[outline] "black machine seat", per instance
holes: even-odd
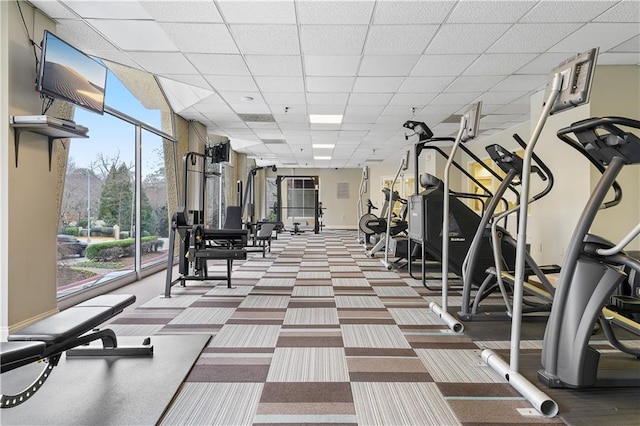
[[[428,173],[424,173],[420,175],[420,184],[424,189],[437,188],[442,188],[444,184],[443,184],[442,180],[441,180],[435,176]]]

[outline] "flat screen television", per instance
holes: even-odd
[[[214,163],[229,162],[230,150],[230,142],[220,144],[211,146],[205,148],[205,156],[210,157],[213,164]]]
[[[36,90],[50,98],[61,99],[96,113],[103,115],[107,73],[107,67],[100,63],[46,30],[45,29],[42,47],[42,52]]]

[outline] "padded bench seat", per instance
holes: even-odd
[[[118,314],[135,301],[135,295],[116,295],[99,296],[57,313],[22,329],[8,336],[8,341],[40,341],[50,345],[58,344],[88,332],[112,317]]]
[[[44,342],[14,341],[16,342],[0,342],[1,364],[1,371],[10,370],[15,367],[13,365],[21,366],[38,360],[42,358],[46,345]]]

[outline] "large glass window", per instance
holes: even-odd
[[[308,178],[289,178],[287,181],[287,195],[288,217],[291,218],[307,218],[314,217],[315,213],[315,180]]]
[[[121,277],[134,274],[138,268],[166,261],[166,256],[169,222],[167,189],[176,186],[167,183],[167,167],[176,167],[173,163],[174,142],[159,129],[170,127],[168,104],[160,101],[148,83],[156,83],[152,76],[120,66],[114,66],[119,76],[126,80],[126,86],[110,71],[108,75],[106,97],[107,108],[104,115],[98,115],[76,107],[73,119],[78,123],[89,128],[89,139],[74,139],[69,142],[68,157],[62,197],[58,235],[58,273],[57,277],[58,297],[91,288]],[[140,88],[143,79],[150,98],[141,100],[134,96],[148,96]],[[136,182],[140,182],[140,202],[137,206]],[[140,219],[136,214],[139,208]]]

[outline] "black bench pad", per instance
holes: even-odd
[[[49,345],[57,344],[79,336],[94,329],[102,323],[121,312],[127,306],[135,302],[135,295],[102,295],[65,310],[57,313],[22,329],[8,336],[8,341],[42,341]]]
[[[32,362],[41,358],[44,352],[46,345],[44,342],[23,342],[18,341],[14,342],[0,342],[0,353],[2,369],[3,371],[5,367],[17,362],[24,365],[25,361]]]

